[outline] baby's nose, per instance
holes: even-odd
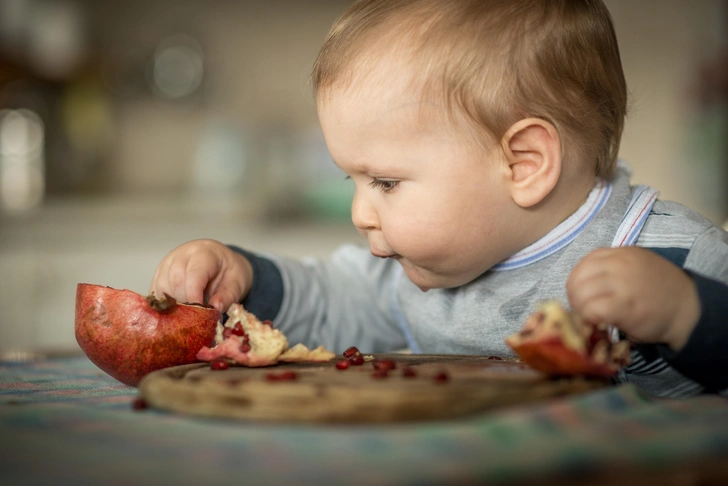
[[[366,234],[368,231],[379,228],[379,221],[378,216],[372,204],[363,197],[355,193],[352,203],[351,217],[354,225],[362,234]]]

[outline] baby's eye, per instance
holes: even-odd
[[[373,179],[370,183],[371,187],[379,189],[384,192],[388,192],[390,191],[399,184],[399,181],[393,180]]]

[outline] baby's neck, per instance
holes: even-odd
[[[532,208],[527,217],[530,221],[528,225],[530,230],[523,248],[542,238],[572,215],[584,205],[597,181],[596,177],[592,175],[582,175],[578,177],[562,177],[552,192],[536,207]]]

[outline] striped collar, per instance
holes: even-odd
[[[573,241],[584,228],[604,206],[611,195],[612,189],[611,183],[598,178],[596,184],[590,192],[585,203],[574,213],[539,240],[492,267],[491,271],[506,271],[523,267],[545,258],[559,251]]]

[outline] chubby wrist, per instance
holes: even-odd
[[[685,272],[686,279],[683,287],[682,298],[676,299],[676,307],[673,320],[666,333],[666,338],[662,341],[669,346],[673,351],[678,352],[686,345],[701,316],[701,305],[696,284],[693,278],[689,273]]]
[[[282,305],[284,294],[283,278],[279,269],[271,260],[233,245],[227,245],[230,249],[240,254],[246,259],[249,269],[251,278],[246,282],[246,289],[240,301],[246,309],[254,314],[261,320],[275,320]]]

